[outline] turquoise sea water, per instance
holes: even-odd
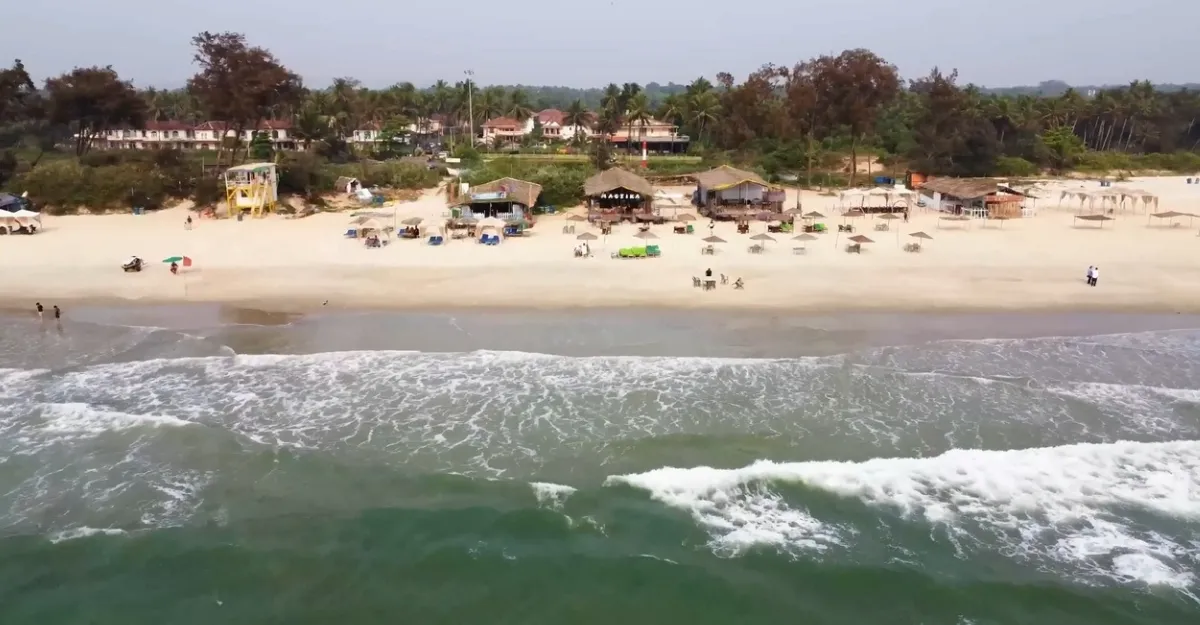
[[[80,311],[59,328],[14,316],[0,340],[0,623],[723,623],[1196,623],[1200,617],[1200,334],[1188,319],[1015,317],[790,319],[632,314],[508,314],[336,315],[320,318],[237,317],[191,310]]]

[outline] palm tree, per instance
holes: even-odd
[[[721,112],[721,104],[716,94],[709,90],[697,94],[691,103],[692,120],[698,126],[701,144],[704,142],[705,132],[710,124],[716,121]]]
[[[533,113],[531,105],[529,101],[528,96],[524,90],[518,88],[513,90],[509,95],[508,101],[505,113],[510,117],[519,122],[523,122],[529,119]]]
[[[627,136],[627,145],[632,155],[634,144],[632,137],[632,129],[635,122],[639,124],[641,129],[639,138],[644,138],[645,128],[645,124],[650,118],[649,112],[650,106],[647,95],[642,92],[637,92],[629,100],[626,115],[626,123],[628,124],[629,132]]]
[[[574,99],[564,113],[563,123],[568,127],[573,129],[572,137],[577,138],[581,136],[587,137],[585,133],[580,132],[581,128],[589,126],[592,117],[580,99]]]

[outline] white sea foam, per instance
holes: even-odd
[[[48,537],[49,542],[56,544],[65,541],[89,537],[98,535],[111,536],[116,536],[128,534],[125,530],[110,528],[77,527],[52,534]]]
[[[52,403],[41,405],[43,422],[42,431],[49,433],[73,433],[96,434],[111,431],[116,431],[139,427],[182,427],[194,424],[176,417],[145,414],[135,414],[99,409],[83,403]]]
[[[577,489],[569,486],[559,484],[543,482],[534,482],[530,484],[532,488],[539,505],[557,510],[561,510],[566,500],[571,494],[575,493]]]
[[[736,470],[664,468],[641,474],[609,477],[608,483],[624,483],[648,491],[654,499],[692,513],[712,534],[719,547],[759,543],[787,549],[810,548],[823,537],[845,536],[805,511],[788,505],[771,489],[772,483],[791,482],[860,500],[869,505],[946,529],[956,541],[1034,561],[1047,558],[1114,579],[1183,588],[1196,583],[1196,573],[1188,568],[1198,555],[1186,538],[1165,535],[1129,517],[1144,515],[1178,526],[1200,522],[1200,441],[1154,443],[1125,442],[1007,451],[954,450],[933,458],[876,459],[864,462],[815,462],[782,464],[764,461]]]

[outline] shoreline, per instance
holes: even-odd
[[[309,267],[228,270],[213,269],[186,276],[135,276],[125,279],[96,272],[76,271],[70,284],[56,284],[53,274],[10,277],[0,288],[0,308],[16,311],[32,308],[34,301],[66,307],[216,304],[284,313],[308,313],[333,310],[424,311],[451,308],[477,310],[616,310],[634,308],[674,311],[727,311],[811,314],[891,312],[901,313],[1098,312],[1170,314],[1200,314],[1200,300],[1186,284],[1200,284],[1200,269],[1185,274],[1178,271],[1131,284],[1114,280],[1095,288],[1085,287],[1082,278],[1045,280],[1045,270],[1034,268],[963,268],[950,274],[941,269],[909,267],[841,268],[777,283],[768,276],[744,275],[746,290],[734,290],[730,284],[710,293],[690,286],[688,274],[680,273],[668,284],[638,285],[636,272],[628,260],[624,267],[527,276],[497,268],[448,268],[419,270],[376,267],[365,277],[359,270]]]

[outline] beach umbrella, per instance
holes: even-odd
[[[856,235],[848,238],[851,241],[860,244],[869,243],[873,243],[873,240],[863,235]]]
[[[909,236],[914,238],[928,240],[933,240],[933,237],[922,231],[918,231],[910,234]]]
[[[704,237],[703,241],[709,243],[725,243],[726,241],[720,237],[714,236]]]
[[[567,217],[567,221],[580,222],[587,221],[587,217],[575,214],[573,214]]]
[[[193,263],[192,258],[185,256],[172,256],[161,261],[165,264],[177,263],[185,267],[191,267]]]
[[[821,219],[826,217],[822,213],[815,211],[811,211],[813,212],[806,213],[802,216],[806,219]]]
[[[405,219],[400,223],[406,226],[417,226],[421,224],[424,220],[424,218],[418,217],[413,217]]]
[[[656,235],[649,231],[640,231],[634,235],[635,237],[643,240],[654,239],[659,239]]]
[[[600,237],[590,232],[585,232],[577,236],[577,240],[582,240],[587,241],[596,240]]]
[[[879,219],[888,220],[894,220],[902,218],[893,213],[884,213],[879,215]]]
[[[685,222],[692,221],[696,220],[696,217],[690,214],[685,214],[674,217],[676,221],[681,221]]]
[[[774,243],[775,239],[767,234],[763,233],[750,237],[750,240],[761,241],[773,241]]]
[[[816,236],[806,233],[795,236],[791,240],[800,241],[810,241],[817,240]]]

